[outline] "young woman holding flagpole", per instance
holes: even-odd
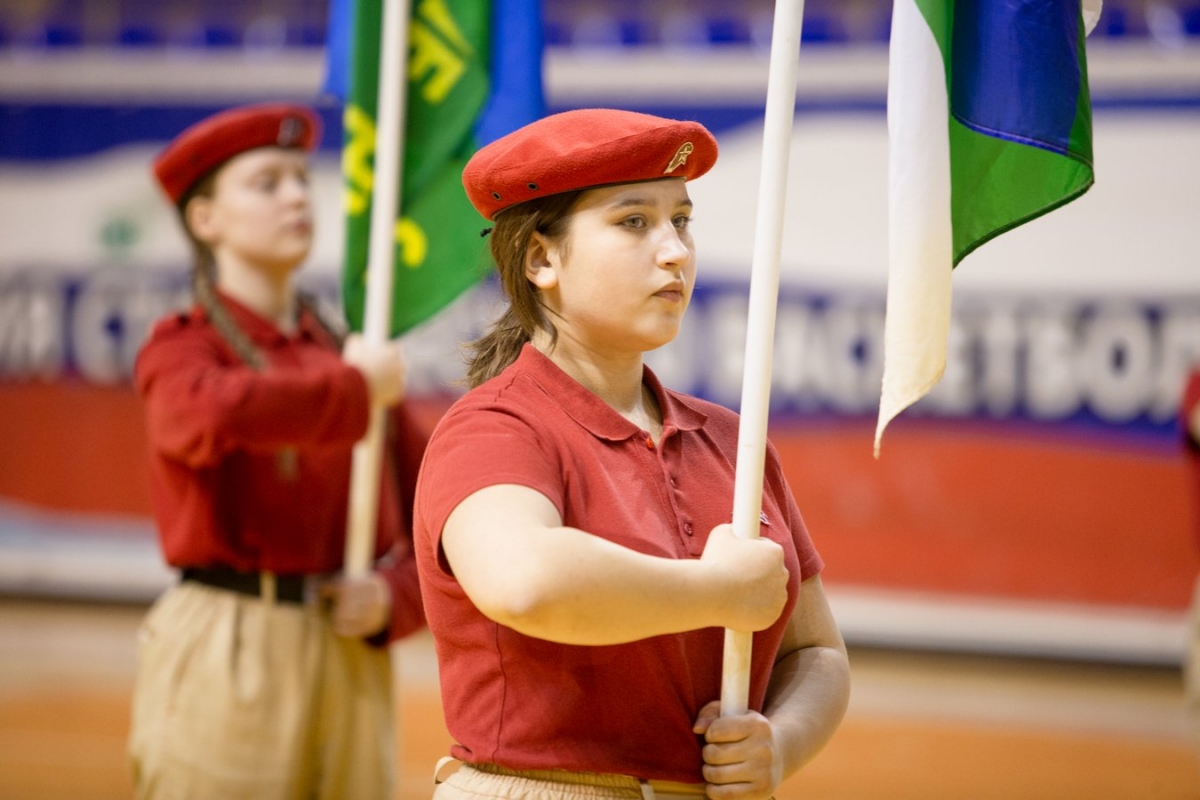
[[[716,162],[716,141],[700,124],[620,111],[590,108],[546,117],[482,149],[463,172],[468,195],[482,215],[495,221],[489,244],[511,305],[488,334],[474,344],[468,380],[475,387],[448,412],[431,438],[418,486],[415,534],[423,594],[438,652],[447,725],[457,744],[439,774],[438,798],[703,796],[759,800],[817,754],[843,717],[848,697],[847,655],[820,585],[821,564],[772,448],[765,447],[761,539],[739,538],[730,530],[739,419],[726,408],[669,391],[643,363],[643,354],[674,339],[694,288],[696,267],[687,181],[702,176]],[[746,711],[720,716],[722,627],[754,633]]]
[[[404,409],[404,365],[396,344],[351,337],[344,343],[295,289],[294,276],[311,249],[313,233],[307,155],[320,139],[317,114],[304,106],[269,104],[231,109],[199,122],[179,135],[155,161],[155,175],[177,209],[194,252],[195,308],[159,321],[138,358],[135,379],[146,408],[152,498],[166,561],[181,571],[181,581],[154,604],[141,631],[130,743],[137,797],[391,799],[394,787],[395,727],[388,642],[424,626],[409,525],[416,475],[426,438]],[[374,568],[342,577],[352,447],[366,430],[370,408],[385,410],[391,425],[367,551]]]

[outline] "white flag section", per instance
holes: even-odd
[[[884,342],[886,356],[874,451],[878,458],[884,428],[895,416],[929,392],[943,376],[951,312],[951,282],[953,257],[949,131],[949,109],[943,56],[930,28],[913,0],[894,0],[889,61],[888,112],[889,152],[889,270]]]

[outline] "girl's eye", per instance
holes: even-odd
[[[644,228],[646,224],[645,219],[640,216],[633,216],[622,219],[621,223],[623,226],[636,229]]]
[[[673,222],[676,228],[680,230],[687,230],[693,218],[687,215],[679,215],[673,218]]]

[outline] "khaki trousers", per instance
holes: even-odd
[[[335,635],[324,613],[315,605],[276,603],[187,582],[169,590],[154,604],[141,628],[130,740],[137,798],[251,800],[334,799],[393,800],[395,737],[390,661],[387,651]]]
[[[489,764],[469,765],[447,758],[439,762],[435,775],[434,800],[701,800],[705,797],[705,785],[651,780],[645,781],[630,776],[556,771],[515,771]]]

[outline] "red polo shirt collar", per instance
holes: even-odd
[[[636,425],[623,417],[600,398],[580,384],[531,344],[525,343],[517,361],[526,372],[568,416],[598,438],[613,441],[621,441],[645,434]],[[664,438],[679,430],[688,431],[700,429],[708,417],[677,394],[666,391],[650,368],[643,365],[643,381],[654,392],[662,412]]]

